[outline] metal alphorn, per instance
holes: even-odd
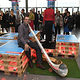
[[[40,43],[33,30],[32,29],[29,24],[28,24],[29,25],[29,28],[33,35],[37,43],[38,43],[39,46],[45,56],[47,61],[51,68],[53,69],[57,74],[60,75],[61,77],[65,77],[68,74],[68,69],[67,66],[62,61],[60,62],[60,61],[54,58],[53,58],[53,61],[51,61],[50,57],[48,55],[40,42]],[[54,62],[57,61],[57,63]],[[54,60],[56,60],[54,61]],[[59,62],[59,63],[58,63]]]

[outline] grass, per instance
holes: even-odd
[[[80,69],[79,69],[75,59],[61,59],[67,66],[69,71],[67,76],[65,77],[72,78],[80,78]],[[32,69],[28,67],[27,69],[27,73],[28,72],[31,74],[43,75],[54,76],[58,76],[58,74],[57,74],[53,71],[54,72],[50,72],[47,70],[51,67],[47,64],[49,63],[44,62],[44,64],[43,64],[46,68],[46,70],[42,70],[36,67],[35,63],[34,66]]]
[[[67,64],[69,71],[67,77],[78,78],[80,78],[80,70],[77,63],[75,59],[62,59],[62,61],[66,64]]]

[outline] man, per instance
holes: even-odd
[[[63,18],[61,14],[60,16],[60,11],[57,11],[57,12],[55,16],[55,27],[56,25],[55,29],[55,33],[56,35],[61,33],[61,29],[63,26]]]
[[[35,30],[38,30],[38,15],[35,11],[35,8],[32,9],[34,16],[34,20]]]
[[[16,22],[15,28],[15,32],[18,32],[18,28],[21,23],[21,16],[19,12],[19,10],[17,10],[16,15],[16,19],[15,24]]]
[[[38,11],[38,30],[42,31],[41,30],[42,24],[43,19],[41,13],[40,15],[40,11]]]
[[[36,66],[42,69],[46,69],[45,68],[42,64],[42,56],[41,51],[39,47],[36,42],[31,42],[33,41],[29,40],[29,36],[30,30],[28,25],[30,21],[29,18],[29,14],[27,13],[24,17],[24,22],[19,26],[18,31],[18,35],[19,33],[18,38],[18,45],[24,49],[25,53],[27,56],[29,60],[29,62],[28,62],[30,67],[32,68],[34,66],[32,65],[31,52],[30,47],[36,50],[37,59],[37,63]]]
[[[55,18],[54,10],[52,8],[48,8],[45,10],[44,11],[43,24],[45,24],[45,28],[46,38],[46,43],[48,43],[52,41],[52,32],[53,34],[52,30]]]

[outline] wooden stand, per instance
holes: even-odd
[[[4,54],[0,54],[0,69],[2,72],[3,70],[5,74],[10,75],[12,73],[17,73],[19,77],[20,77],[25,70],[27,66],[28,59],[25,54],[24,52],[22,53],[19,54],[21,55],[12,55]],[[11,52],[6,52],[9,53]],[[15,54],[16,54],[16,53],[15,52]]]
[[[30,38],[30,40],[34,42],[36,41],[33,35],[31,33]],[[39,41],[40,39],[40,32],[38,31],[36,31],[36,35],[38,39]]]

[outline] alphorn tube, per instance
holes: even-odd
[[[67,66],[63,63],[59,64],[53,63],[50,59],[42,45],[39,41],[34,32],[31,28],[29,24],[28,23],[29,27],[29,28],[34,37],[40,48],[45,55],[47,61],[50,66],[56,73],[62,77],[64,77],[68,74],[68,70]]]

